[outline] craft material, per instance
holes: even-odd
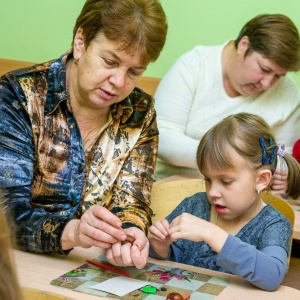
[[[126,277],[130,277],[131,276],[127,273],[111,266],[104,264],[94,260],[86,260],[87,262],[100,268],[102,268],[119,274]]]
[[[135,238],[131,235],[127,234],[126,237],[126,238],[123,242],[122,240],[122,244],[131,243],[132,245],[135,240]]]
[[[157,290],[156,287],[151,286],[147,285],[148,286],[144,286],[142,289],[142,292],[150,294],[156,294]]]
[[[120,273],[112,272],[106,267],[111,265],[103,255],[92,260],[93,264],[87,263],[79,266],[75,269],[69,271],[63,274],[59,277],[51,281],[51,284],[57,286],[86,294],[81,298],[88,299],[88,295],[97,295],[106,299],[121,300],[144,300],[148,298],[155,299],[166,299],[167,295],[171,293],[177,293],[181,295],[184,300],[189,299],[208,299],[213,300],[230,284],[229,280],[216,276],[208,275],[204,273],[200,273],[176,267],[160,265],[160,264],[147,263],[144,268],[138,270],[135,266],[127,267],[122,267],[122,272],[129,274],[131,278],[120,276]],[[123,296],[115,296],[121,288],[121,284],[128,279],[134,279],[141,282],[141,285],[137,288],[134,282],[129,281],[124,284],[124,288],[130,288],[132,291]],[[101,283],[106,283],[112,285],[112,290],[107,291],[92,289],[91,287]],[[147,294],[142,291],[142,286],[152,286],[156,288],[156,294]],[[104,268],[95,266],[94,261],[105,266]],[[114,279],[119,280],[117,283],[109,280]]]

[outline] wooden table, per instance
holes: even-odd
[[[104,299],[106,298],[91,295],[87,295],[67,289],[50,285],[50,281],[71,270],[85,263],[85,259],[92,259],[97,257],[102,254],[100,249],[96,248],[87,249],[79,248],[75,248],[68,256],[48,255],[34,254],[16,250],[14,252],[15,259],[20,283],[22,287],[28,287],[63,295],[71,298],[80,300],[84,299],[95,300]],[[242,279],[232,275],[180,264],[167,261],[162,261],[149,258],[149,262],[175,267],[179,267],[190,270],[229,279],[232,283],[222,291],[220,295],[215,298],[218,300],[237,300],[244,299],[265,300],[269,299],[276,300],[282,300],[286,299],[291,300],[300,298],[300,291],[286,286],[281,286],[274,292],[269,292],[263,291],[251,285]]]

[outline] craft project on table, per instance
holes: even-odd
[[[190,299],[212,300],[218,295],[230,284],[229,280],[218,277],[190,271],[179,268],[174,268],[157,264],[147,263],[144,268],[139,270],[134,267],[117,268],[129,274],[131,278],[124,277],[112,271],[100,268],[89,263],[85,263],[77,268],[66,273],[51,281],[51,285],[57,286],[86,294],[97,295],[111,299],[134,300],[138,300],[142,299],[147,300],[165,300],[167,295],[172,292],[182,294],[190,294]],[[137,280],[156,288],[156,295],[148,294],[142,291],[142,288],[137,289],[123,296],[118,296],[112,293],[107,292],[90,288],[111,279],[118,279],[115,277],[126,280],[131,279]],[[94,260],[112,267],[106,260],[105,256],[100,256]],[[114,290],[117,291],[119,286],[114,285]]]

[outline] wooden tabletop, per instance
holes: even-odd
[[[38,289],[52,293],[63,295],[71,298],[80,300],[85,299],[93,300],[106,299],[98,296],[88,295],[84,298],[84,294],[71,290],[50,285],[50,281],[85,263],[85,259],[92,259],[97,257],[102,254],[101,250],[97,248],[84,249],[79,247],[73,250],[68,256],[48,255],[36,254],[15,250],[14,253],[17,270],[21,286],[31,288]],[[251,285],[245,281],[233,275],[213,271],[166,261],[157,260],[149,258],[149,262],[181,268],[197,272],[229,279],[232,283],[224,289],[219,296],[214,299],[219,300],[236,300],[245,299],[249,300],[253,299],[258,300],[276,299],[281,300],[287,299],[291,300],[300,298],[300,291],[286,286],[281,286],[274,292],[269,292],[263,291]]]

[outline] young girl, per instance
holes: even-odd
[[[268,188],[277,165],[277,156],[285,161],[289,172],[287,193],[294,198],[300,194],[300,167],[295,159],[284,151],[284,146],[277,144],[269,126],[261,117],[251,114],[239,113],[223,120],[208,131],[201,140],[197,152],[197,166],[205,178],[206,192],[198,193],[183,200],[167,218],[157,221],[150,227],[148,236],[151,245],[150,256],[157,258],[170,260],[213,270],[230,273],[242,277],[261,289],[274,290],[279,286],[285,275],[287,267],[287,260],[292,229],[290,222],[280,213],[269,205],[265,205],[260,197],[260,192]]]

